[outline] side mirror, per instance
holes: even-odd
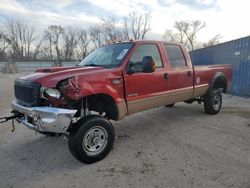
[[[144,56],[143,59],[143,72],[146,73],[151,73],[155,71],[155,64],[154,60],[152,56]]]

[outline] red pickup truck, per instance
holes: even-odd
[[[138,112],[162,106],[172,107],[177,102],[183,102],[190,103],[197,101],[204,104],[205,111],[209,114],[216,114],[220,111],[222,103],[222,97],[221,92],[226,92],[230,86],[231,82],[232,73],[230,65],[193,66],[188,52],[184,46],[180,44],[161,41],[129,41],[104,46],[96,50],[86,57],[79,65],[72,67],[59,67],[40,69],[34,73],[20,78],[15,81],[15,100],[11,102],[15,120],[36,131],[42,134],[53,135],[63,134],[68,135],[68,142],[69,150],[75,158],[84,163],[91,163],[96,162],[104,158],[110,151],[113,145],[115,138],[114,128],[109,120],[120,120],[126,116]]]

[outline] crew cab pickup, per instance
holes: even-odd
[[[36,131],[42,134],[53,135],[58,135],[63,134],[68,136],[68,142],[69,150],[75,158],[84,163],[93,163],[105,158],[112,148],[115,138],[115,132],[110,120],[118,121],[131,114],[162,106],[171,107],[177,102],[183,102],[190,103],[197,101],[204,104],[205,112],[209,114],[216,114],[220,111],[222,104],[222,97],[221,92],[227,92],[231,84],[232,73],[230,65],[193,66],[191,62],[189,54],[185,47],[181,44],[162,41],[128,41],[107,45],[99,48],[90,54],[80,63],[76,66],[70,67],[58,67],[39,69],[34,73],[21,77],[15,81],[15,100],[11,102],[15,120]]]

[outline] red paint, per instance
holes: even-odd
[[[112,97],[117,103],[124,102],[124,100],[132,100],[160,94],[174,90],[191,87],[192,89],[196,83],[197,76],[201,79],[199,84],[206,84],[210,82],[217,72],[221,72],[225,74],[229,83],[231,83],[232,75],[231,66],[227,65],[197,66],[193,67],[188,53],[184,46],[180,45],[186,60],[187,67],[174,69],[170,67],[167,54],[164,47],[164,44],[176,44],[174,43],[168,43],[161,41],[135,41],[133,47],[129,53],[127,54],[123,63],[120,67],[112,69],[107,69],[99,67],[82,67],[78,66],[74,67],[57,67],[44,69],[40,69],[35,73],[21,78],[24,79],[28,79],[39,83],[44,87],[50,87],[55,88],[60,81],[68,79],[68,85],[65,91],[70,98],[77,100],[86,96],[94,94],[106,94]],[[129,60],[133,53],[141,44],[156,44],[158,47],[164,65],[163,68],[156,68],[155,72],[151,73],[145,73],[127,74],[125,68]],[[114,80],[120,80],[120,84],[115,84],[111,82]],[[168,80],[164,79],[164,74],[168,73]],[[125,79],[123,81],[123,74]]]

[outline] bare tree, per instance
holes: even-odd
[[[194,50],[194,45],[196,38],[197,33],[206,26],[205,22],[202,22],[198,20],[193,21],[184,23],[185,26],[183,31],[185,34],[189,42],[191,49],[192,50]]]
[[[45,30],[47,40],[49,41],[49,46],[50,56],[52,60],[53,58],[53,49],[55,50],[57,59],[60,63],[62,60],[62,51],[60,47],[60,43],[62,34],[64,33],[64,29],[59,25],[50,25],[46,31]]]
[[[114,18],[102,18],[102,23],[101,28],[104,35],[105,40],[108,41],[112,42],[116,42],[120,40],[123,40],[123,34],[120,29],[119,29],[117,25],[118,25],[118,24],[117,20],[113,17]]]
[[[71,61],[74,55],[75,51],[77,47],[78,40],[77,35],[77,30],[72,28],[73,27],[69,27],[65,29],[64,28],[64,32],[62,34],[64,42],[63,48],[64,52],[64,60],[67,61]]]
[[[94,45],[96,49],[97,48],[100,47],[103,43],[104,45],[104,42],[103,33],[100,25],[96,25],[89,28],[89,33],[90,39]]]
[[[52,60],[53,60],[53,49],[52,34],[51,32],[48,28],[44,30],[44,33],[46,44],[43,48],[43,51],[48,51],[49,53],[49,59]]]
[[[41,45],[39,50],[36,56],[37,59],[46,61],[50,61],[52,60],[50,56],[50,49],[48,45]]]
[[[220,43],[220,39],[223,37],[219,34],[216,35],[211,39],[207,42],[205,43],[203,43],[203,47],[209,47]]]
[[[9,42],[8,42],[6,37],[3,31],[0,31],[0,59],[5,59],[6,57],[6,51],[9,45]]]
[[[130,36],[130,32],[128,20],[128,17],[124,17],[123,19],[124,31],[123,29],[124,39],[127,40],[131,39]]]
[[[30,27],[30,29],[27,25],[26,30],[27,28],[26,32],[26,36],[24,36],[25,40],[25,54],[30,60],[31,58],[31,46],[33,42],[37,39],[37,35],[36,37],[34,31],[35,33],[35,31],[34,27]]]
[[[173,30],[166,30],[166,32],[164,34],[163,38],[168,41],[173,42],[180,42],[181,44],[182,39],[181,35],[178,33],[174,33]]]
[[[150,29],[150,13],[139,14],[135,12],[131,12],[128,16],[123,18],[123,22],[121,23],[115,18],[114,17],[110,18],[101,18],[102,22],[101,24],[98,24],[89,28],[89,36],[95,47],[95,48],[99,47],[105,43],[110,42],[115,42],[124,40],[135,39],[135,40],[140,39],[144,39],[146,34]]]
[[[46,43],[47,41],[48,43],[48,45],[44,48],[42,49],[45,49],[49,51],[49,59],[52,60],[53,58],[53,47],[52,34],[50,30],[49,29],[45,29],[44,34]]]
[[[132,38],[136,40],[139,39],[144,39],[145,37],[145,36],[150,29],[150,20],[151,16],[149,12],[142,14],[138,14],[135,12],[131,12],[128,17],[124,17],[123,22],[124,28],[124,32],[125,36],[129,39],[131,34],[132,36]]]
[[[42,44],[43,44],[45,40],[45,36],[43,34],[40,38],[40,40],[37,40],[35,46],[34,44],[33,59],[36,60],[37,60],[40,53],[43,53],[41,52],[42,50]]]
[[[68,27],[64,28],[59,25],[50,25],[44,30],[43,35],[38,35],[34,27],[30,26],[25,23],[13,19],[7,20],[4,26],[4,33],[0,31],[0,51],[1,57],[8,52],[13,57],[19,60],[31,60],[40,58],[44,58],[47,60],[57,59],[60,63],[63,60],[70,61],[76,58],[83,59],[90,51],[89,47],[93,46],[97,48],[108,42],[116,42],[122,40],[127,40],[131,38],[138,39],[144,39],[144,38],[150,27],[150,13],[139,14],[132,12],[128,17],[124,18],[124,24],[115,18],[103,18],[101,23],[89,28],[88,33],[85,29],[77,30]],[[92,41],[93,45],[90,45]]]
[[[179,21],[181,22],[175,22],[174,28],[175,27],[177,31],[177,33],[178,39],[180,43],[187,44],[188,40],[186,34],[188,31],[190,26],[189,22],[183,21]]]
[[[176,21],[174,27],[176,31],[176,32],[172,30],[167,30],[165,33],[164,37],[165,39],[169,39],[172,41],[174,41],[182,43],[188,46],[190,50],[194,50],[196,42],[196,39],[198,32],[206,26],[205,22],[202,22],[198,20],[193,20],[195,21]]]
[[[36,39],[35,31],[34,27],[32,27],[28,26],[28,25],[16,20],[7,20],[6,24],[5,25],[6,31],[6,35],[7,41],[8,41],[11,48],[12,53],[14,57],[20,59],[20,60],[29,59],[31,58],[30,53],[32,44]]]
[[[80,60],[84,59],[87,55],[89,51],[89,42],[90,42],[89,40],[87,31],[83,29],[81,29],[80,31],[79,29],[77,36],[78,34],[77,40],[78,38],[77,56],[77,58]]]

